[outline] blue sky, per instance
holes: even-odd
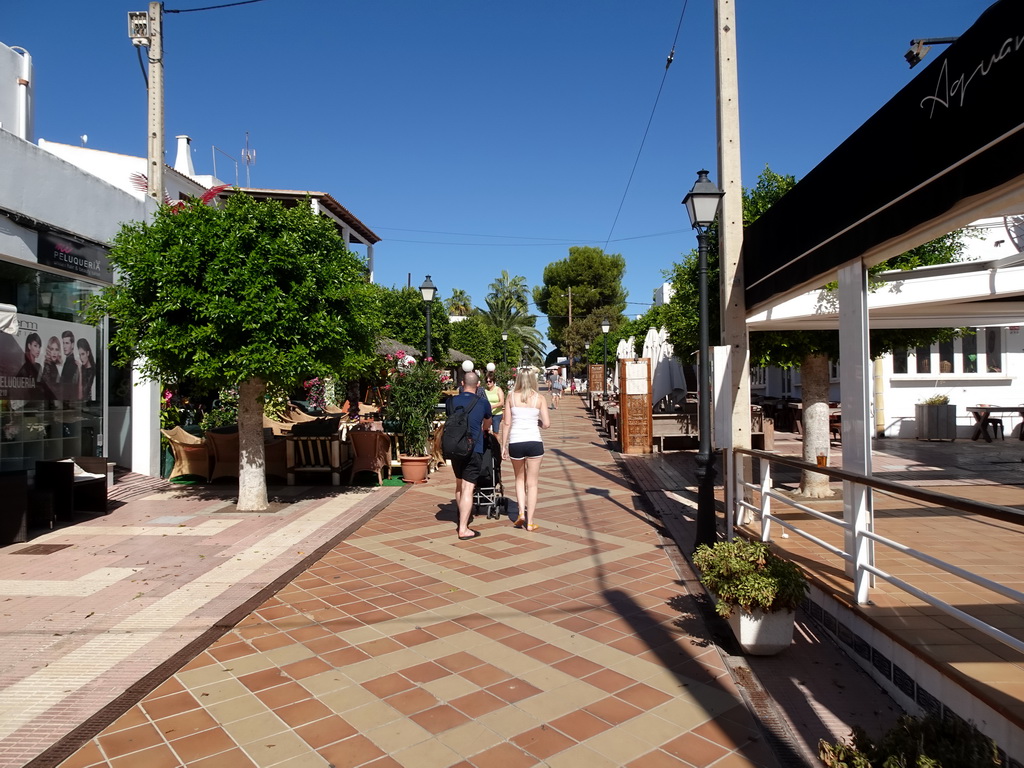
[[[219,10],[169,13],[220,4],[225,0],[169,0],[164,19],[168,163],[174,164],[174,135],[191,135],[197,173],[211,173],[216,146],[218,176],[234,183],[236,170],[223,153],[240,159],[247,133],[257,161],[249,170],[252,187],[319,190],[333,195],[383,239],[375,248],[377,282],[418,285],[428,273],[445,297],[460,287],[482,305],[488,284],[505,269],[538,286],[547,263],[565,258],[571,245],[594,245],[626,257],[629,315],[643,313],[666,268],[696,246],[681,201],[703,166],[717,181],[712,0],[518,0],[514,2],[393,0],[270,0]],[[989,0],[736,0],[743,184],[751,187],[766,164],[778,172],[803,176],[924,67],[910,70],[902,58],[912,38],[958,36],[990,5]],[[2,0],[0,41],[28,49],[35,65],[36,138],[77,144],[85,133],[91,148],[145,156],[146,96],[136,52],[127,36],[127,12],[147,9],[149,0]],[[675,41],[675,59],[665,78],[665,60]],[[869,174],[893,170],[865,167]]]

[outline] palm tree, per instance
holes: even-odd
[[[524,356],[528,362],[535,364],[542,363],[544,356],[543,338],[541,332],[533,326],[535,318],[522,309],[512,297],[502,297],[491,295],[486,298],[487,309],[482,313],[485,321],[502,333],[508,333],[510,338],[518,339],[522,343]]]
[[[487,300],[496,299],[508,301],[525,313],[529,312],[528,301],[528,290],[525,277],[521,276],[510,276],[507,270],[503,270],[500,277],[490,284]]]
[[[465,290],[459,289],[453,289],[451,297],[444,301],[445,308],[450,316],[467,316],[471,314],[473,310],[472,301],[470,296]]]

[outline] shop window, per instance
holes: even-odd
[[[978,360],[977,337],[973,332],[965,334],[961,339],[961,349],[962,369],[964,373],[978,373]]]
[[[938,345],[939,367],[939,373],[950,374],[954,372],[954,345],[952,340],[940,341]]]
[[[7,262],[0,262],[0,295],[15,298],[20,328],[18,335],[0,334],[0,470],[33,468],[37,460],[62,458],[78,455],[97,455],[102,452],[103,402],[105,382],[106,346],[103,328],[85,324],[82,314],[86,299],[100,290],[98,285]]]
[[[932,373],[931,364],[931,348],[927,346],[917,346],[915,355],[916,361],[916,373],[921,374],[928,374]]]
[[[908,350],[904,348],[900,349],[894,350],[892,354],[893,368],[893,374],[904,374],[908,373]]]
[[[1002,333],[1002,328],[984,328],[986,368],[987,372],[992,373],[1001,373],[1003,369],[1001,337]]]

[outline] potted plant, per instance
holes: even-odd
[[[401,456],[403,479],[409,482],[425,482],[429,460],[428,446],[430,442],[435,409],[440,399],[443,386],[442,373],[429,358],[418,364],[414,358],[400,351],[395,355],[388,355],[384,358],[393,365],[388,372],[386,391],[385,417],[399,424],[404,452]]]
[[[795,608],[801,603],[808,589],[806,578],[798,566],[774,554],[765,542],[737,539],[698,547],[693,556],[693,563],[701,574],[701,581],[716,599],[716,612],[727,618],[744,651],[754,655],[773,655],[788,647],[792,640]]]
[[[915,405],[915,417],[917,428],[917,440],[956,440],[956,406],[949,403],[949,397],[944,394],[937,394],[923,400]]]

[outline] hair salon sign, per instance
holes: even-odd
[[[39,232],[37,257],[39,264],[59,269],[63,271],[90,278],[111,282],[112,277],[107,250],[99,246],[77,242],[57,235],[52,232]]]

